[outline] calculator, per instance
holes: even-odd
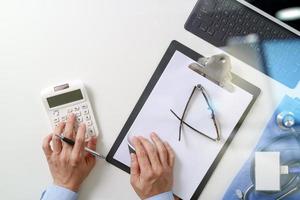
[[[61,122],[67,122],[67,117],[70,113],[74,113],[76,117],[75,131],[77,131],[79,123],[86,123],[86,142],[93,137],[98,137],[98,130],[95,118],[93,112],[91,104],[88,97],[87,92],[82,81],[76,80],[72,81],[47,88],[42,90],[41,94],[43,103],[50,120],[51,125],[53,129]]]

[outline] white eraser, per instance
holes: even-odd
[[[280,176],[281,172],[280,163],[280,153],[278,152],[256,152],[255,155],[255,189],[258,191],[280,191]]]

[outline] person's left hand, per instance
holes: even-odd
[[[74,114],[70,114],[66,123],[60,123],[59,126],[55,128],[54,133],[49,135],[44,139],[43,144],[43,149],[48,162],[49,168],[52,175],[54,184],[59,186],[64,187],[75,192],[79,190],[80,186],[84,180],[88,175],[94,166],[96,161],[94,156],[84,151],[84,147],[86,146],[85,141],[85,135],[86,127],[82,122],[79,126],[77,133],[74,132],[75,118]],[[56,134],[62,134],[66,137],[76,141],[74,147],[66,143],[62,143],[59,137],[56,136]],[[97,138],[93,138],[87,143],[87,147],[93,150],[96,150]],[[52,148],[50,144],[52,140]]]

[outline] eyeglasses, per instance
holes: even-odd
[[[183,125],[185,125],[194,131],[203,136],[211,140],[216,142],[221,140],[219,139],[221,139],[219,126],[215,115],[215,112],[209,99],[209,95],[201,84],[195,85],[190,96],[186,104],[181,118],[171,109],[170,110],[173,115],[179,120],[180,120],[179,132],[179,136],[178,140],[180,141],[183,127]],[[214,138],[198,130],[184,120],[185,117],[192,98],[197,91],[200,91],[202,94],[208,107],[208,111],[209,109],[211,112],[211,118],[213,121],[216,133],[216,137]]]

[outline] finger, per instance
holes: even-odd
[[[74,132],[75,120],[75,116],[72,112],[68,117],[64,132],[64,136],[71,139],[74,139]]]
[[[140,171],[138,162],[136,154],[132,153],[131,154],[131,162],[130,175],[131,179],[130,177],[131,183],[132,185],[136,185],[138,180],[139,180]]]
[[[159,160],[157,151],[155,147],[146,139],[142,137],[139,137],[141,142],[145,149],[147,153],[148,157],[150,161],[150,163],[153,169],[155,170],[161,167],[161,164]]]
[[[140,138],[134,137],[133,140],[133,144],[136,151],[137,159],[138,163],[140,167],[141,172],[147,171],[151,170],[151,167],[150,162],[148,158],[147,153],[144,147],[139,139]]]
[[[52,134],[50,134],[43,139],[43,143],[42,147],[45,155],[47,159],[49,157],[50,157],[52,153],[52,149],[51,148],[50,143],[52,139]]]
[[[85,133],[86,129],[85,124],[81,123],[79,126],[78,130],[76,135],[75,144],[72,150],[71,157],[71,161],[76,165],[80,162],[82,157],[84,153],[85,141]]]
[[[93,137],[88,141],[87,146],[88,148],[92,150],[96,151],[97,143],[97,138],[95,137]]]
[[[164,142],[164,144],[167,150],[168,154],[168,163],[171,168],[175,167],[174,166],[175,160],[175,153],[172,148],[169,144],[170,143]]]
[[[151,138],[157,149],[160,161],[163,166],[168,166],[168,152],[163,142],[158,136],[156,133],[152,133],[151,136]]]
[[[63,131],[65,124],[66,123],[59,123],[59,124],[55,129],[53,134],[52,137],[53,152],[56,153],[60,153],[62,149],[62,143],[59,137],[55,136],[58,135],[60,135]]]
[[[85,152],[86,161],[89,166],[93,167],[95,165],[96,161],[95,155],[94,157],[92,154],[91,154],[87,152]],[[87,147],[92,150],[96,151],[97,139],[98,138],[94,137],[90,139],[87,144]]]

